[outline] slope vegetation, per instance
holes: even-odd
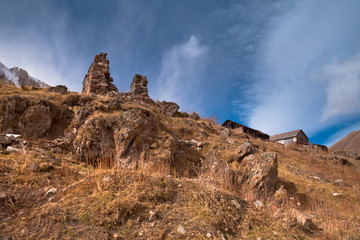
[[[0,89],[0,125],[3,131],[22,134],[21,140],[15,140],[0,156],[0,237],[16,239],[274,239],[360,239],[360,162],[354,159],[298,145],[285,146],[252,138],[220,126],[214,119],[200,117],[195,113],[181,113],[175,103],[155,102],[150,99],[136,98],[120,93],[115,96],[95,96],[73,93],[62,95],[42,89],[32,90],[7,86]]]

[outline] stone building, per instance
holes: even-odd
[[[83,81],[83,86],[82,93],[86,93],[105,94],[115,91],[116,92],[118,91],[116,87],[113,83],[112,84],[113,80],[110,76],[109,67],[109,60],[106,59],[107,53],[101,53],[95,56],[94,60],[89,69]]]
[[[222,125],[224,127],[226,127],[230,129],[233,129],[238,132],[243,133],[244,133],[255,138],[259,138],[263,140],[269,140],[269,135],[266,134],[260,131],[243,125],[230,120],[226,120]]]
[[[309,142],[309,140],[305,133],[300,129],[298,130],[292,131],[280,134],[274,135],[270,137],[270,141],[278,142],[282,144],[286,145],[290,143],[308,144]]]

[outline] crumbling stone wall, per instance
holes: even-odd
[[[135,96],[149,97],[148,94],[148,90],[147,85],[148,81],[146,76],[135,74],[135,75],[131,84],[130,91],[131,94]]]
[[[114,91],[118,91],[116,87],[113,83],[112,84],[113,80],[110,76],[109,67],[109,60],[106,59],[107,53],[101,53],[95,56],[94,61],[91,65],[83,81],[83,88],[82,93],[86,93],[105,94]]]

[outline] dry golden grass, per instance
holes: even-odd
[[[268,199],[261,208],[255,208],[253,199],[245,192],[235,191],[225,184],[224,179],[209,180],[199,167],[186,165],[181,162],[194,162],[198,159],[203,159],[211,151],[217,153],[218,161],[226,162],[240,144],[247,140],[246,136],[234,133],[230,137],[235,143],[231,144],[220,136],[221,128],[215,119],[206,119],[194,120],[190,118],[160,116],[154,106],[130,101],[123,102],[118,110],[111,112],[105,102],[111,98],[92,98],[99,112],[93,114],[89,119],[102,117],[107,121],[115,121],[122,112],[128,110],[138,110],[150,114],[155,130],[149,136],[157,146],[149,152],[153,154],[155,163],[150,172],[141,161],[134,170],[114,169],[114,158],[109,153],[96,160],[97,168],[92,167],[93,161],[87,158],[89,164],[79,163],[69,155],[43,154],[31,151],[26,154],[0,155],[0,189],[8,194],[0,208],[0,236],[16,239],[112,239],[116,236],[121,239],[210,239],[206,236],[209,232],[214,239],[310,239],[360,239],[360,162],[347,158],[355,167],[337,164],[331,159],[332,154],[299,146],[285,147],[279,144],[251,138],[249,140],[258,150],[276,152],[278,157],[278,165],[279,175],[278,188],[283,185],[287,193]],[[179,174],[178,170],[165,164],[165,147],[159,136],[170,138],[175,135],[178,140],[192,140],[210,142],[202,149],[181,148],[182,155],[177,164],[196,173],[189,178],[189,174]],[[0,97],[19,95],[28,97],[33,100],[47,99],[60,104],[65,96],[41,89],[33,91],[9,86],[0,86]],[[312,217],[313,222],[321,229],[311,232],[296,222],[290,214],[292,209],[296,209]],[[184,237],[176,231],[179,224],[186,228],[187,233]],[[28,165],[35,162],[39,163],[39,169],[34,172],[28,169]],[[155,220],[149,221],[150,211],[156,212]],[[335,179],[343,179],[344,185],[335,185]],[[56,194],[45,194],[51,188],[57,188]],[[74,113],[81,108],[75,106]]]

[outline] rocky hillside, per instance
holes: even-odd
[[[108,69],[106,61],[101,67],[93,63],[86,77],[84,89],[100,90],[101,94],[62,92],[62,94],[43,89],[10,86],[0,87],[0,130],[9,134],[0,137],[2,147],[0,157],[0,236],[7,239],[252,239],[360,239],[360,162],[356,159],[300,145],[283,145],[254,138],[220,126],[214,119],[202,118],[196,113],[180,112],[177,103],[153,101],[149,96],[146,76],[135,75],[129,92],[121,93],[106,88]]]
[[[337,151],[355,151],[360,152],[360,130],[356,131],[354,131],[352,132],[344,138],[334,144],[330,147],[330,150]]]
[[[26,71],[22,69],[17,67],[11,68],[10,69],[0,62],[0,80],[2,84],[20,86],[26,86],[43,87],[47,87],[49,86],[45,83],[35,78],[30,76]]]

